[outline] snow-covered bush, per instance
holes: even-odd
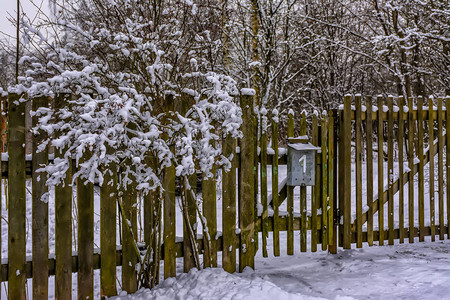
[[[34,130],[46,131],[48,138],[40,147],[51,146],[63,154],[41,169],[48,172],[48,186],[62,182],[73,159],[77,161],[77,168],[71,179],[109,184],[103,180],[105,173],[115,166],[122,191],[134,182],[142,195],[157,188],[164,189],[161,182],[164,168],[174,165],[177,176],[184,178],[195,173],[197,166],[205,176],[212,176],[213,166],[230,166],[229,158],[222,155],[220,140],[227,135],[240,137],[241,111],[235,100],[238,90],[235,81],[230,77],[216,71],[215,65],[221,57],[221,32],[215,27],[216,17],[211,9],[197,6],[190,1],[163,0],[158,2],[131,0],[97,0],[75,1],[64,1],[64,7],[54,1],[54,16],[38,26],[31,26],[23,19],[23,33],[33,55],[23,56],[20,62],[27,70],[16,89],[27,93],[29,98],[45,95],[54,99],[48,108],[41,108],[31,113],[39,117],[39,124]],[[152,257],[144,256],[151,263],[144,266],[152,268],[148,273],[157,274],[160,261],[152,262]],[[161,231],[160,209],[153,229],[155,239]],[[156,283],[145,275],[142,284],[147,285]],[[147,254],[161,251],[157,249],[147,249]],[[161,207],[161,196],[154,205]],[[211,22],[205,23],[204,18],[209,18]]]

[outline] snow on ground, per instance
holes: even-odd
[[[146,299],[164,300],[169,299],[207,299],[211,300],[236,299],[274,300],[279,299],[437,299],[450,299],[450,240],[441,241],[378,247],[367,247],[362,249],[340,250],[335,256],[325,252],[309,253],[298,253],[293,256],[262,258],[259,254],[256,259],[256,271],[248,270],[241,274],[237,273],[229,274],[221,269],[206,269],[202,271],[193,270],[187,274],[179,275],[176,279],[172,278],[166,280],[153,290],[142,290],[135,294],[116,297],[117,300]]]

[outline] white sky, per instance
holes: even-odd
[[[15,25],[11,24],[7,19],[11,16],[16,17],[17,0],[0,0],[0,38],[4,38],[4,34],[11,35],[15,38],[16,33]],[[48,0],[20,0],[23,11],[27,14],[30,19],[33,19],[36,14],[37,10],[35,6],[42,7],[43,11],[48,13]]]

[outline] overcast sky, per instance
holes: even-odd
[[[15,0],[0,0],[0,31],[7,34],[11,35],[15,37],[15,25],[11,24],[8,19],[11,14],[15,19],[16,15],[17,1]],[[33,19],[36,14],[37,10],[35,6],[42,7],[43,10],[47,12],[48,10],[48,0],[20,0],[23,11],[28,15],[30,19]],[[4,34],[0,34],[2,36]]]

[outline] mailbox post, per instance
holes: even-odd
[[[321,150],[320,146],[319,148],[309,143],[307,137],[302,137],[294,139],[289,139],[288,142],[287,176],[287,186],[315,186],[315,152]]]

